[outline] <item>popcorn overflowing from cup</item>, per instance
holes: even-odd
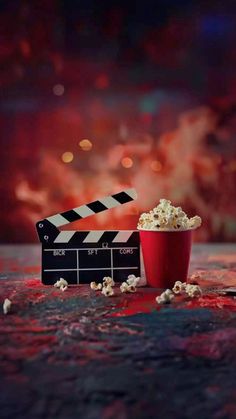
[[[149,212],[141,214],[138,224],[137,228],[140,230],[155,230],[162,231],[179,230],[179,231],[198,228],[201,224],[201,218],[197,215],[191,218],[188,217],[181,207],[176,207],[172,205],[170,200],[160,199],[159,204],[151,210]]]

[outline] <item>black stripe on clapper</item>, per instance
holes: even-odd
[[[118,193],[111,196],[116,199],[121,204],[127,203],[128,202],[133,201],[133,198],[129,196],[129,195],[124,192],[119,192],[121,193]]]
[[[70,222],[73,222],[78,220],[82,218],[80,215],[73,210],[70,210],[66,211],[60,214],[64,217]]]
[[[108,245],[112,243],[112,241],[116,236],[118,233],[118,231],[105,231],[99,240],[98,243],[106,243],[107,241]]]
[[[96,213],[98,213],[108,209],[105,205],[104,205],[98,200],[96,201],[95,201],[91,203],[87,204],[87,208],[88,207],[93,211]]]
[[[101,237],[97,242],[83,242],[84,240],[90,232],[91,231],[76,231],[74,235],[72,237],[69,242],[70,245],[77,245],[81,247],[91,247],[89,246],[95,247],[99,244],[104,243],[108,243],[108,248],[111,244],[113,239],[115,238],[119,231],[105,231]]]
[[[66,246],[70,247],[74,245],[78,246],[79,247],[84,247],[82,246],[86,244],[82,242],[86,237],[88,235],[89,231],[76,231],[69,241],[66,245]],[[63,243],[61,243],[60,242],[59,247],[63,246]]]

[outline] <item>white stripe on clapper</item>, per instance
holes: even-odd
[[[113,208],[122,204],[116,200],[116,199],[111,196],[106,196],[108,197],[105,197],[98,200],[109,209]]]
[[[69,221],[61,215],[59,214],[57,214],[46,218],[50,223],[57,227],[59,227],[69,223],[71,222]]]
[[[82,206],[75,208],[74,207],[74,211],[78,214],[83,218],[87,217],[88,216],[93,215],[96,213],[90,209],[87,205],[82,205]]]
[[[76,232],[74,231],[61,231],[54,241],[54,243],[68,243],[72,237]]]
[[[130,237],[132,235],[133,231],[119,231],[115,237],[112,241],[113,242],[126,243]]]
[[[135,189],[133,188],[131,188],[124,191],[124,192],[130,196],[133,200],[137,199],[137,193]]]
[[[83,243],[97,243],[101,237],[104,233],[106,231],[98,231],[100,230],[96,231],[96,230],[94,231],[90,231],[83,241]]]

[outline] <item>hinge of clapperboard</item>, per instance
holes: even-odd
[[[99,199],[88,204],[85,204],[76,208],[48,217],[36,223],[36,227],[40,242],[44,244],[59,243],[67,243],[77,232],[71,230],[65,231],[60,231],[58,228],[70,223],[118,206],[137,199],[137,194],[135,189],[131,188],[115,194]],[[94,238],[98,239],[105,232],[97,230],[95,231],[89,231],[85,242],[94,242]],[[117,232],[116,241],[119,241],[119,236],[120,232]],[[131,230],[129,234],[132,234]]]

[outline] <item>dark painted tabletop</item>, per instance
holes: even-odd
[[[138,293],[121,295],[117,288],[115,297],[107,298],[85,286],[71,287],[64,293],[53,287],[44,287],[40,281],[40,246],[31,245],[27,246],[1,246],[0,300],[2,305],[5,297],[12,301],[12,310],[8,315],[0,314],[0,418],[23,419],[51,418],[66,419],[137,419],[142,418],[217,419],[236,418],[236,299],[232,296],[221,296],[217,290],[223,286],[236,286],[236,245],[194,245],[189,273],[199,273],[199,283],[203,289],[203,297],[194,300],[184,297],[177,298],[169,305],[157,306],[154,299],[161,291],[148,288],[138,289]]]

